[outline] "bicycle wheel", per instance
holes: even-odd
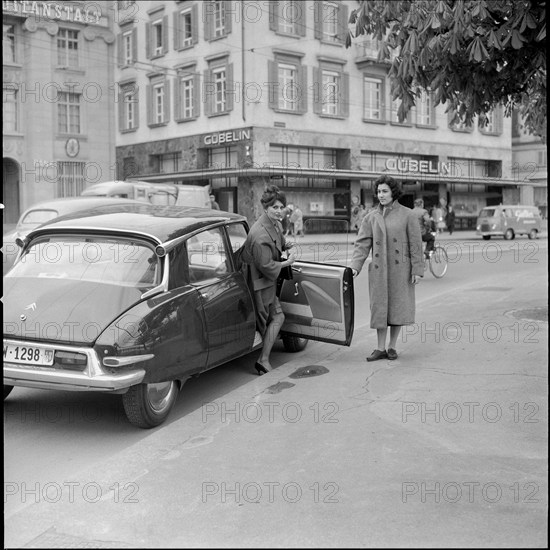
[[[431,272],[434,277],[438,278],[442,278],[446,274],[448,267],[448,257],[447,253],[444,248],[440,246],[436,246],[429,260],[429,267]]]

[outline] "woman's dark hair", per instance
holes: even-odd
[[[270,206],[272,206],[276,201],[280,201],[285,207],[287,203],[286,197],[280,190],[277,186],[271,185],[266,188],[260,200],[260,201],[265,210]]]
[[[374,190],[374,194],[377,195],[378,189],[378,185],[385,184],[389,186],[392,194],[392,200],[396,200],[400,198],[403,194],[400,184],[393,177],[386,175],[382,175],[375,181]]]

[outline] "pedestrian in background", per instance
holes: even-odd
[[[372,261],[368,268],[371,317],[370,326],[377,331],[377,347],[366,360],[373,361],[386,358],[392,360],[397,359],[396,343],[402,326],[415,324],[415,286],[424,273],[420,228],[417,216],[408,208],[400,204],[398,200],[402,193],[400,186],[391,176],[383,175],[375,181],[375,194],[379,201],[379,205],[368,213],[363,220],[355,242],[351,265],[355,278],[359,273],[372,250]],[[389,326],[390,332],[388,347],[386,352],[386,341]]]
[[[293,237],[300,236],[304,236],[303,227],[303,214],[299,206],[295,205],[294,209],[290,217],[290,220],[293,225]]]
[[[436,225],[436,229],[437,233],[442,233],[445,227],[445,222],[444,218],[446,213],[444,209],[441,205],[438,205],[433,208],[432,213],[432,217]]]
[[[282,220],[283,236],[285,237],[289,235],[291,225],[290,222],[291,209],[287,206],[286,206],[283,211],[282,216]]]
[[[426,242],[426,248],[425,253],[428,258],[430,253],[430,252],[434,250],[435,242],[435,238],[432,231],[433,231],[430,217],[427,211],[424,207],[423,199],[419,198],[414,201],[414,207],[412,210],[413,214],[418,218],[422,242]]]
[[[448,211],[446,217],[446,224],[450,235],[452,235],[454,228],[456,215],[452,206],[450,204],[448,207]]]
[[[256,314],[256,326],[263,339],[263,346],[260,356],[255,364],[255,369],[260,375],[273,369],[270,363],[270,353],[285,319],[279,300],[276,294],[277,280],[282,268],[292,265],[295,260],[296,252],[290,251],[286,260],[281,257],[283,253],[291,248],[294,244],[286,242],[282,233],[282,216],[286,203],[286,197],[277,186],[269,186],[264,192],[260,201],[264,211],[258,220],[253,224],[245,241],[242,259],[249,269],[248,278],[251,282],[254,297]]]
[[[219,204],[216,202],[214,193],[209,195],[210,199],[210,205],[211,209],[218,210],[220,210]]]

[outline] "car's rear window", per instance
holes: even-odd
[[[46,238],[40,238],[31,244],[19,261],[7,275],[11,277],[54,278],[104,283],[115,285],[147,288],[160,283],[160,266],[158,257],[146,243],[126,239],[122,240],[99,237],[86,237],[58,236]]]
[[[52,209],[36,209],[38,210],[33,210],[27,213],[19,224],[27,226],[37,226],[50,220],[58,216],[59,215],[57,211]]]

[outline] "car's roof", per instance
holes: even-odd
[[[236,221],[247,220],[244,216],[223,211],[194,207],[153,205],[132,200],[135,204],[124,206],[118,206],[114,204],[107,206],[99,206],[88,211],[65,215],[46,223],[29,234],[31,238],[37,234],[43,234],[47,232],[86,232],[84,231],[134,234],[152,237],[155,241],[162,243],[185,235],[198,229],[224,221]]]

